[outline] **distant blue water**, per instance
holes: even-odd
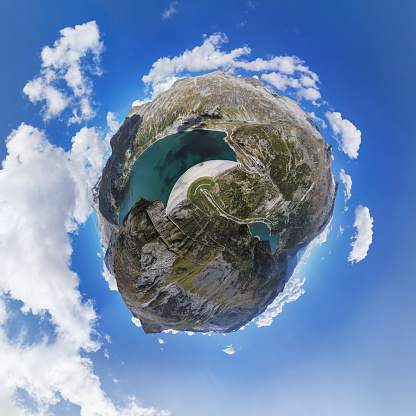
[[[130,172],[129,179],[124,189],[120,206],[119,220],[120,224],[129,211],[136,202],[141,197],[147,200],[161,200],[166,207],[171,190],[181,175],[193,166],[201,162],[212,160],[227,160],[236,161],[236,154],[225,141],[226,133],[218,131],[202,130],[183,132],[167,136],[157,141],[142,153],[134,164]]]
[[[270,235],[270,230],[265,223],[261,222],[255,222],[257,223],[253,223],[249,224],[249,228],[251,233],[253,237],[257,236],[262,240],[268,240],[270,243],[272,253],[278,247],[280,235],[279,234],[275,235]]]

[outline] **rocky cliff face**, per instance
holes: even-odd
[[[120,129],[111,141],[113,152],[95,189],[95,207],[106,256],[105,261],[108,268],[116,277],[119,290],[133,315],[139,318],[146,332],[158,332],[170,328],[180,330],[229,332],[237,329],[262,312],[282,289],[288,277],[288,260],[320,233],[331,218],[337,185],[331,171],[331,149],[315,125],[296,103],[286,97],[278,95],[254,78],[236,78],[218,71],[213,73],[177,81],[169,90],[155,98],[152,102],[132,109]],[[123,190],[133,164],[143,151],[159,139],[175,132],[196,128],[214,129],[227,132],[226,142],[236,151],[238,166],[211,178],[199,178],[189,186],[187,198],[174,207],[167,217],[162,201],[146,201],[140,198],[118,228],[118,213]],[[251,236],[248,224],[260,221],[266,223],[273,234],[280,234],[279,247],[272,254],[269,242]]]

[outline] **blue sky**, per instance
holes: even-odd
[[[0,3],[0,115],[0,154],[3,164],[0,173],[0,258],[3,266],[0,276],[0,348],[0,410],[7,415],[190,415],[373,416],[415,415],[416,362],[414,233],[415,179],[414,163],[415,137],[413,124],[416,63],[414,23],[416,8],[413,2],[263,1],[110,1],[34,2]],[[324,121],[316,120],[325,138],[333,147],[333,173],[340,184],[332,224],[297,273],[285,295],[287,302],[280,313],[279,303],[264,316],[241,331],[227,335],[177,334],[146,335],[133,321],[118,292],[110,289],[103,275],[100,239],[90,207],[91,189],[101,171],[111,134],[125,117],[133,101],[152,97],[166,80],[220,68],[220,61],[236,75],[258,76]],[[278,56],[292,69],[276,65],[267,71],[253,70],[256,62],[276,62]],[[350,180],[352,184],[348,201],[344,193]],[[147,93],[142,77],[150,81]]]

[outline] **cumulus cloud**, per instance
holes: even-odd
[[[210,71],[220,69],[229,72],[240,70],[263,73],[261,78],[282,91],[289,87],[294,89],[296,98],[309,100],[315,103],[321,96],[317,85],[319,81],[318,76],[307,67],[302,60],[295,56],[276,56],[267,60],[260,58],[250,61],[244,58],[251,54],[251,49],[246,45],[227,52],[221,50],[221,46],[229,40],[224,33],[216,33],[204,39],[203,44],[174,57],[161,57],[153,64],[149,73],[142,78],[147,88],[151,87],[152,98],[169,88],[177,79],[190,73]]]
[[[361,131],[356,128],[348,119],[342,119],[341,112],[326,112],[325,114],[337,139],[339,138],[342,151],[350,157],[356,159],[358,156],[358,152],[361,142]]]
[[[158,338],[159,345],[160,344],[164,344],[167,342],[162,339],[163,338]]]
[[[0,301],[0,405],[2,409],[9,409],[8,414],[29,414],[29,410],[15,400],[17,391],[25,391],[33,401],[39,414],[47,414],[49,406],[57,403],[63,399],[80,406],[82,415],[157,415],[156,409],[144,409],[134,400],[129,401],[122,409],[114,405],[102,389],[98,377],[94,374],[92,364],[86,353],[99,350],[100,344],[95,327],[97,316],[90,301],[83,301],[78,289],[79,277],[70,269],[72,249],[69,234],[76,231],[79,225],[85,222],[91,210],[91,189],[102,169],[103,158],[107,145],[103,140],[102,134],[93,128],[83,128],[73,137],[71,149],[67,151],[50,143],[43,132],[34,127],[23,123],[8,136],[6,144],[8,153],[0,171],[0,259],[2,266],[0,277],[0,292],[3,296]],[[27,344],[23,340],[9,339],[4,329],[9,318],[4,301],[4,294],[22,302],[21,312],[45,317],[54,328],[55,336],[51,337],[46,334],[40,342]]]
[[[344,169],[341,169],[340,174],[340,178],[345,188],[344,193],[344,198],[345,204],[351,197],[352,179],[350,175],[346,174]]]
[[[75,28],[67,27],[60,31],[61,37],[55,41],[53,47],[45,46],[41,51],[42,66],[40,75],[25,85],[23,91],[33,103],[44,102],[43,113],[45,121],[59,115],[67,108],[72,108],[72,116],[68,123],[77,123],[92,118],[95,114],[92,104],[92,83],[87,74],[89,72],[95,75],[101,75],[100,62],[100,56],[103,50],[103,44],[100,40],[98,27],[95,20],[81,25],[76,25]]]
[[[176,1],[170,3],[169,8],[165,9],[163,13],[162,14],[162,19],[165,20],[173,17],[174,13],[175,15],[177,11],[176,9],[177,3]]]
[[[358,230],[354,237],[355,241],[351,243],[352,249],[349,255],[348,260],[353,263],[358,262],[364,259],[367,255],[370,246],[372,242],[373,230],[373,219],[370,215],[368,207],[358,206],[356,209],[354,227]]]
[[[232,345],[230,345],[226,346],[222,351],[229,355],[233,355],[235,354],[235,350]]]
[[[321,97],[320,91],[315,88],[309,87],[311,88],[299,88],[296,94],[296,96],[298,100],[303,99],[310,101],[315,105],[317,105],[317,102]]]
[[[6,147],[8,154],[2,165],[0,176],[1,225],[0,230],[2,248],[0,255],[4,269],[0,278],[0,282],[3,292],[10,292],[13,298],[22,300],[26,312],[40,313],[46,309],[50,312],[55,322],[68,337],[82,347],[90,345],[89,335],[91,322],[95,320],[95,315],[91,307],[82,303],[77,289],[78,277],[67,268],[72,250],[67,233],[75,231],[79,223],[84,223],[90,212],[91,198],[91,188],[102,168],[102,157],[105,147],[95,129],[82,128],[72,140],[72,149],[67,153],[61,148],[53,146],[46,138],[43,132],[29,125],[22,124],[8,136]],[[56,276],[59,276],[60,285],[56,285]]]
[[[306,260],[310,255],[313,249],[325,243],[331,228],[329,223],[322,233],[317,236],[308,246],[306,250],[297,264],[293,273],[286,284],[283,290],[267,308],[266,310],[257,320],[255,319],[257,327],[270,326],[277,315],[281,313],[285,304],[297,300],[304,292],[303,286],[306,280],[306,277],[299,277],[300,272],[303,265],[306,264]]]

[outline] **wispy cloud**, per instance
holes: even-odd
[[[341,169],[339,176],[345,188],[344,193],[344,199],[345,203],[351,198],[352,180],[351,176],[347,174],[346,173],[344,169]]]
[[[92,118],[95,114],[92,101],[92,83],[87,74],[89,72],[96,75],[101,75],[100,56],[103,50],[103,44],[100,40],[98,27],[95,20],[81,25],[76,25],[75,28],[67,27],[60,31],[61,37],[55,41],[53,47],[45,46],[41,51],[42,66],[40,75],[25,85],[23,91],[33,103],[44,102],[43,115],[45,120],[58,116],[67,108],[72,109],[72,116],[67,122],[76,123]]]
[[[177,2],[175,1],[173,2],[171,2],[168,8],[164,10],[164,11],[162,14],[162,18],[163,20],[168,19],[173,17],[173,15],[177,13],[176,6],[177,6]]]
[[[358,206],[356,209],[354,227],[358,230],[354,237],[355,241],[351,243],[352,249],[349,255],[348,260],[353,263],[358,262],[364,259],[367,255],[370,246],[372,242],[373,234],[373,219],[370,215],[369,208],[362,206]]]
[[[117,120],[115,114],[112,112],[108,112],[107,114],[106,121],[107,119],[107,124],[111,132],[112,133],[116,133],[120,126],[120,124]]]
[[[325,114],[332,128],[336,138],[340,140],[340,144],[343,152],[351,158],[357,159],[358,155],[358,151],[361,143],[361,131],[356,128],[348,119],[342,119],[341,112],[326,112]]]
[[[285,285],[284,289],[269,306],[263,314],[259,318],[256,323],[257,327],[270,326],[277,315],[281,313],[285,304],[292,302],[298,299],[301,295],[305,293],[302,287],[306,280],[305,276],[301,278],[293,276],[289,280]]]
[[[327,125],[324,120],[316,115],[315,112],[313,112],[308,113],[308,114],[315,123],[320,125],[322,128],[326,129],[327,127]]]
[[[235,354],[235,350],[232,345],[230,345],[226,346],[222,351],[229,355],[233,355]]]

